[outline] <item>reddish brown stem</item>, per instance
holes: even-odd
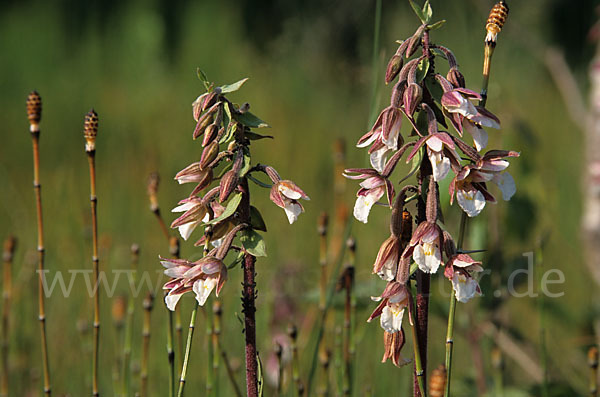
[[[243,263],[243,282],[242,301],[244,317],[245,339],[246,379],[247,397],[258,397],[258,383],[257,379],[258,373],[257,353],[256,344],[256,323],[255,314],[256,310],[255,301],[256,297],[255,266],[256,259],[252,254],[245,253]],[[242,177],[239,187],[242,192],[242,199],[240,205],[240,215],[241,221],[250,224],[250,197],[247,179]]]

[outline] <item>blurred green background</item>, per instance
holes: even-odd
[[[383,1],[379,47],[374,49],[375,1],[165,1],[5,1],[0,6],[0,238],[13,234],[20,240],[14,266],[15,290],[10,345],[11,396],[37,395],[41,389],[39,334],[37,321],[36,246],[31,144],[25,110],[26,95],[35,88],[42,96],[41,171],[48,270],[90,269],[91,246],[88,172],[82,131],[84,114],[93,107],[100,116],[97,150],[99,229],[101,237],[101,267],[108,271],[129,267],[129,245],[141,244],[140,270],[159,271],[158,255],[169,251],[148,205],[146,182],[149,172],[158,171],[162,177],[159,200],[168,223],[174,218],[168,210],[191,191],[171,179],[177,171],[200,158],[200,143],[190,140],[194,126],[190,104],[204,89],[195,72],[198,66],[218,85],[251,78],[231,99],[252,104],[252,111],[270,124],[274,141],[256,141],[252,146],[254,160],[275,166],[283,177],[292,179],[312,197],[299,221],[290,227],[283,212],[269,201],[268,192],[253,186],[253,199],[266,218],[268,257],[258,262],[258,345],[265,366],[273,347],[273,338],[293,322],[300,326],[302,377],[306,379],[309,360],[310,313],[314,317],[319,276],[317,218],[325,210],[333,217],[334,142],[341,138],[347,143],[346,166],[367,166],[366,152],[354,149],[354,143],[368,128],[373,106],[379,111],[388,101],[390,88],[383,84],[383,71],[399,40],[412,35],[418,23],[406,1]],[[477,368],[484,368],[487,390],[493,390],[491,351],[497,340],[482,330],[492,320],[522,347],[522,352],[543,368],[545,355],[552,396],[586,394],[587,383],[586,349],[594,342],[591,324],[598,312],[592,303],[593,283],[584,265],[578,227],[581,209],[582,134],[571,120],[540,55],[549,44],[563,51],[584,93],[588,86],[586,72],[595,47],[586,37],[595,20],[594,1],[536,0],[510,3],[511,11],[493,60],[488,107],[503,121],[502,131],[490,131],[490,146],[521,151],[510,167],[519,189],[512,201],[488,207],[470,229],[468,248],[488,248],[480,257],[493,274],[482,281],[485,296],[458,307],[453,388],[456,396],[476,396]],[[374,208],[367,226],[355,221],[351,232],[358,242],[356,280],[358,295],[356,395],[408,394],[412,370],[379,363],[383,353],[381,327],[364,322],[374,306],[368,297],[379,294],[384,285],[370,274],[379,245],[388,235],[388,210]],[[53,389],[55,395],[83,396],[91,389],[91,334],[92,306],[80,277],[67,298],[55,292],[46,302]],[[432,34],[432,41],[453,49],[470,88],[480,90],[484,27],[491,0],[447,1],[432,0],[434,19],[447,19],[445,26]],[[511,297],[506,290],[507,279],[513,269],[527,269],[526,252],[537,251],[543,238],[543,269],[561,269],[566,283],[549,287],[552,292],[565,292],[561,298],[536,299]],[[235,269],[223,291],[225,343],[239,383],[243,385],[243,341],[239,299],[241,272]],[[149,383],[152,396],[166,396],[167,377],[165,323],[167,314],[158,297],[153,313]],[[102,297],[101,393],[114,396],[114,366],[121,343],[112,323],[110,298]],[[443,362],[447,297],[438,291],[450,286],[438,275],[432,283],[429,370]],[[539,382],[510,357],[505,357],[504,380],[506,396],[542,395]],[[188,393],[203,396],[206,368],[204,317],[199,316],[187,388]],[[142,310],[141,297],[136,300],[134,371],[139,367]],[[450,231],[458,230],[459,208],[443,208]],[[343,196],[351,211],[357,186],[348,182]],[[484,367],[473,365],[472,344],[480,346]],[[187,325],[192,296],[182,299],[183,322]],[[181,246],[184,258],[198,254],[189,241]],[[232,394],[221,370],[222,396]],[[117,295],[128,292],[125,277],[117,286]],[[522,276],[517,291],[527,290],[527,279]],[[544,327],[546,351],[540,343]],[[403,355],[412,356],[410,342]],[[139,388],[136,374],[133,389]]]

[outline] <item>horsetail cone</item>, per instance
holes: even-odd
[[[90,153],[95,151],[95,142],[97,134],[98,128],[98,116],[96,112],[92,109],[85,115],[84,122],[84,135],[86,142],[85,148],[86,152]]]
[[[32,91],[28,96],[26,103],[27,109],[27,114],[30,124],[30,130],[32,133],[39,132],[39,124],[41,120],[42,108],[42,104],[40,95],[36,91]]]
[[[492,8],[489,15],[487,20],[486,27],[487,35],[485,40],[486,44],[495,45],[498,33],[500,33],[505,22],[507,18],[509,10],[507,3],[503,0],[496,3]]]
[[[157,196],[160,179],[158,172],[153,172],[148,176],[147,192],[149,197],[151,210],[154,212],[159,208]]]

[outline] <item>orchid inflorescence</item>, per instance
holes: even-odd
[[[193,103],[193,114],[196,124],[193,134],[193,140],[201,140],[202,152],[199,161],[191,164],[176,174],[175,178],[180,184],[196,183],[194,190],[171,211],[184,213],[172,222],[171,227],[178,229],[182,238],[186,241],[198,226],[204,226],[204,234],[194,245],[205,245],[205,256],[197,261],[177,259],[160,258],[167,276],[172,279],[163,286],[168,292],[164,301],[172,311],[183,294],[189,291],[193,291],[199,304],[203,306],[211,292],[215,289],[217,297],[227,278],[228,270],[240,262],[244,254],[266,256],[264,241],[257,231],[266,231],[265,223],[258,209],[248,203],[248,180],[255,182],[258,186],[269,188],[271,200],[285,211],[291,225],[304,210],[299,199],[310,199],[294,182],[282,179],[273,167],[251,162],[250,145],[252,141],[273,137],[252,132],[253,128],[269,127],[266,123],[249,112],[249,104],[238,105],[230,102],[225,95],[237,91],[248,79],[244,79],[232,84],[218,87],[208,81],[200,70],[198,74],[208,91],[200,96]],[[235,250],[240,254],[229,267],[223,261],[230,250]],[[255,177],[255,173],[265,173],[273,184],[263,183]],[[240,245],[233,244],[237,234],[241,234]]]
[[[459,206],[469,217],[477,216],[488,202],[497,201],[488,189],[488,181],[497,184],[504,200],[509,200],[516,190],[515,182],[506,169],[509,165],[508,158],[520,156],[516,151],[490,150],[482,154],[488,140],[486,128],[500,128],[500,120],[484,107],[474,103],[483,99],[477,92],[465,88],[465,81],[454,55],[450,49],[430,42],[429,33],[442,25],[443,21],[431,24],[431,8],[427,1],[422,10],[413,6],[422,23],[412,36],[401,42],[388,64],[385,77],[386,84],[394,82],[390,105],[381,112],[370,131],[359,139],[357,147],[369,147],[371,168],[354,168],[345,170],[345,177],[361,180],[354,209],[354,217],[365,224],[375,203],[392,208],[391,225],[391,236],[381,245],[372,271],[388,283],[380,297],[374,298],[380,302],[368,321],[378,317],[385,332],[385,348],[384,361],[391,357],[394,364],[401,365],[407,361],[399,357],[404,341],[402,321],[405,308],[409,309],[410,324],[413,324],[413,300],[408,283],[411,275],[418,269],[424,273],[433,274],[443,265],[444,274],[452,283],[456,300],[464,302],[481,293],[476,274],[482,271],[481,263],[456,248],[453,238],[444,227],[439,198],[438,183],[453,173],[449,187],[450,203],[456,198]],[[397,191],[391,178],[396,166],[406,153],[406,163],[412,162],[412,169],[400,182],[416,175],[417,185],[406,185]],[[412,200],[417,200],[416,228],[412,231],[412,215],[405,206]],[[444,59],[448,65],[448,73],[444,76],[436,70]],[[465,130],[471,137],[472,143],[468,143],[464,136]]]

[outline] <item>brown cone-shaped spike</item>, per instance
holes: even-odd
[[[593,368],[597,368],[599,364],[599,351],[597,347],[593,346],[589,348],[588,353],[588,362],[589,366]]]
[[[318,231],[319,235],[324,236],[327,234],[328,222],[328,215],[326,212],[322,212],[319,217],[318,222]]]
[[[42,104],[40,95],[36,91],[32,91],[29,95],[26,102],[27,108],[27,114],[30,124],[30,128],[33,133],[39,131],[39,124],[41,120],[42,108]]]
[[[158,208],[158,203],[157,194],[160,181],[159,173],[153,172],[148,176],[147,191],[150,202],[150,206],[152,211],[156,211]]]
[[[96,112],[92,109],[85,115],[84,122],[84,135],[86,142],[86,152],[91,152],[95,151],[95,142],[98,130],[98,116]]]
[[[120,328],[123,324],[126,312],[127,303],[127,299],[123,296],[117,296],[113,302],[112,307],[112,314],[114,325]]]
[[[429,383],[429,397],[442,397],[444,394],[446,383],[446,379],[447,373],[446,368],[442,365],[432,371]]]
[[[509,10],[508,5],[503,0],[496,3],[491,10],[487,20],[486,26],[486,30],[488,34],[486,38],[486,42],[495,43],[497,35],[501,30],[507,18]]]

